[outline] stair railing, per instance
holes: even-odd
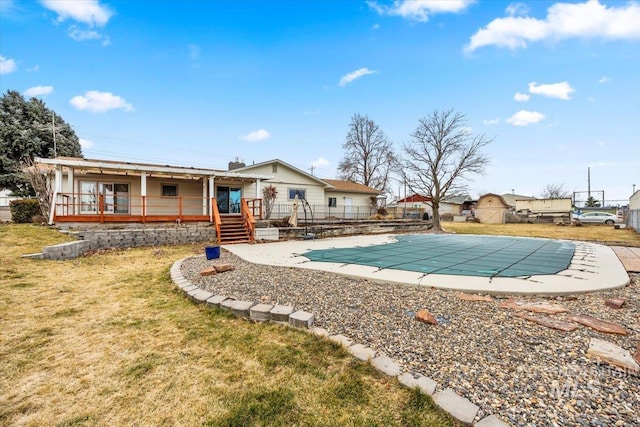
[[[246,229],[250,231],[250,240],[252,241],[254,240],[255,222],[256,222],[253,213],[249,207],[246,199],[242,197],[241,202],[241,210],[242,216]]]
[[[211,201],[214,223],[216,231],[216,237],[218,241],[218,244],[222,243],[221,242],[221,223],[222,223],[220,215],[218,208],[216,199],[212,197]]]

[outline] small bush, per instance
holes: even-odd
[[[379,215],[383,217],[386,217],[388,214],[388,212],[386,208],[382,207],[377,210],[377,215]]]
[[[453,214],[448,212],[447,212],[440,215],[440,220],[443,221],[453,221]]]
[[[41,216],[41,212],[38,200],[34,199],[18,199],[10,202],[10,209],[13,223],[29,223],[33,222],[33,218],[37,216]]]

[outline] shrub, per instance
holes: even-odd
[[[379,215],[383,217],[386,217],[388,214],[388,212],[386,208],[382,207],[377,210],[377,215]]]
[[[440,220],[443,221],[453,221],[453,214],[449,212],[447,212],[440,215]]]
[[[29,223],[33,222],[33,218],[37,216],[41,216],[41,212],[38,200],[34,199],[18,199],[10,202],[10,209],[13,222],[18,223]]]

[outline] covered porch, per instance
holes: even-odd
[[[251,214],[255,218],[262,219],[261,181],[270,178],[270,176],[197,168],[60,157],[54,159],[36,158],[35,162],[47,174],[52,192],[49,220],[50,224],[63,222],[102,223],[192,222],[216,222],[216,218]],[[246,191],[249,186],[255,189],[251,195]]]

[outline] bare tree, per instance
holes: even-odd
[[[48,178],[45,171],[41,170],[34,162],[32,159],[28,158],[22,162],[22,170],[24,175],[34,190],[39,203],[40,210],[42,215],[47,218],[49,217],[53,190],[51,186],[51,182]]]
[[[351,119],[347,136],[344,145],[345,155],[338,165],[338,169],[341,179],[359,183],[384,191],[387,187],[390,172],[397,162],[397,158],[393,151],[391,142],[377,124],[366,115],[354,114]]]
[[[548,184],[542,189],[541,197],[547,199],[551,199],[570,198],[572,195],[564,186],[563,184]]]
[[[272,211],[277,195],[277,190],[275,186],[271,185],[263,188],[262,193],[263,191],[263,198],[265,206],[265,219],[270,219]]]
[[[441,201],[448,196],[459,195],[467,191],[466,182],[469,174],[483,174],[489,159],[481,150],[494,139],[488,139],[483,135],[474,135],[470,132],[464,115],[451,109],[444,111],[435,111],[429,116],[419,119],[418,127],[411,135],[411,140],[404,147],[404,153],[403,170],[409,187],[412,191],[430,198],[433,211],[433,230],[442,231],[439,215],[439,209]]]

